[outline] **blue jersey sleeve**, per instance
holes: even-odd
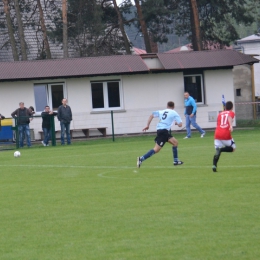
[[[175,120],[179,125],[179,123],[183,123],[182,122],[181,118],[178,113],[177,112],[175,116]]]
[[[152,114],[154,118],[159,117],[159,111],[156,111],[152,112]]]

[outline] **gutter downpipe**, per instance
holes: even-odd
[[[255,87],[254,72],[254,64],[249,65],[251,66],[251,77],[252,93],[252,102],[255,102]],[[257,104],[253,103],[253,119],[256,120],[256,105]]]

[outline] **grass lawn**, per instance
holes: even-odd
[[[174,135],[179,141],[179,159],[185,162],[182,166],[173,166],[171,146],[167,144],[160,152],[143,163],[140,169],[136,169],[136,157],[142,155],[154,146],[154,136],[116,138],[115,143],[110,139],[89,140],[68,146],[44,147],[35,145],[31,149],[25,148],[21,149],[21,158],[13,158],[13,151],[0,151],[0,188],[1,192],[0,207],[0,260],[18,259],[23,260],[83,260],[87,259],[112,260],[161,260],[165,259],[184,260],[221,260],[260,259],[260,178],[259,139],[260,129],[255,130],[235,130],[233,134],[238,150],[232,154],[223,153],[218,164],[218,173],[213,173],[211,169],[214,151],[213,140],[213,132],[208,132],[204,138],[194,133],[191,139],[182,140],[184,133]]]

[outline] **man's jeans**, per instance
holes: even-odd
[[[191,117],[188,115],[186,115],[186,123],[187,137],[191,137],[191,130],[190,125],[191,125],[195,128],[202,134],[206,131],[204,131],[202,130],[200,126],[196,123],[196,115],[195,115],[192,117]]]
[[[49,141],[51,138],[51,129],[46,128],[42,128],[44,135],[44,141],[43,139],[44,144],[48,145]]]
[[[65,131],[66,129],[67,144],[71,144],[70,129],[70,123],[68,123],[60,122],[61,130],[61,144],[64,145],[65,143],[64,139]]]
[[[24,143],[24,136],[26,136],[27,144],[28,148],[29,147],[31,146],[30,131],[29,124],[25,124],[27,125],[18,125],[19,137],[19,141],[20,147],[23,147],[24,146],[23,141]]]

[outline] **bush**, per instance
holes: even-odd
[[[260,119],[253,120],[253,119],[251,120],[236,120],[236,126],[239,127],[260,127]]]

